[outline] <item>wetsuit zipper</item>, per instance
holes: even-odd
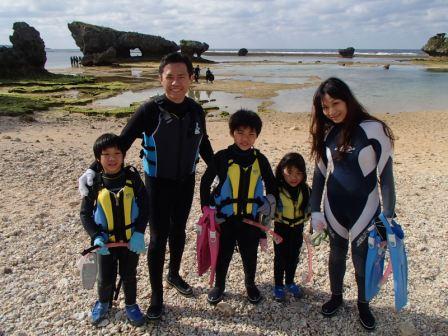
[[[183,119],[179,118],[178,117],[179,123],[178,132],[179,136],[178,141],[178,154],[176,178],[178,181],[180,178],[181,159],[182,157],[182,134],[179,134],[182,130]]]

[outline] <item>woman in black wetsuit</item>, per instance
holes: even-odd
[[[367,228],[381,211],[381,202],[383,212],[388,219],[394,217],[395,194],[392,164],[393,135],[390,129],[385,123],[370,115],[356,99],[347,85],[338,78],[330,78],[321,83],[314,96],[312,121],[310,130],[312,137],[312,155],[316,161],[311,196],[312,226],[317,231],[328,228],[330,239],[329,274],[332,297],[322,307],[322,314],[329,317],[334,315],[343,301],[343,285],[349,241],[351,245],[352,258],[358,290],[358,306],[360,321],[364,328],[371,330],[375,328],[375,319],[370,310],[368,302],[365,297],[365,263],[368,249],[367,238]],[[320,209],[323,194],[323,214]],[[379,195],[381,189],[381,201]]]

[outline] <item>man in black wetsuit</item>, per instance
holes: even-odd
[[[143,138],[141,155],[145,174],[145,183],[148,193],[150,240],[148,251],[148,264],[152,293],[150,306],[147,312],[147,319],[159,319],[163,311],[163,270],[167,240],[170,247],[170,258],[167,282],[185,296],[191,296],[193,292],[191,286],[180,277],[179,271],[185,244],[185,229],[193,198],[195,179],[195,170],[199,153],[208,166],[213,161],[213,151],[205,127],[205,115],[203,109],[193,100],[185,96],[192,82],[193,74],[193,66],[187,57],[178,53],[170,53],[162,59],[159,68],[159,78],[165,94],[141,105],[124,128],[120,136],[126,151],[138,137]],[[88,170],[80,179],[80,193],[92,178],[92,170]]]

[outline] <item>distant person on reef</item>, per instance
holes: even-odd
[[[200,83],[198,82],[200,75],[200,68],[198,64],[194,69],[194,77],[195,83]]]
[[[179,53],[171,53],[162,58],[159,68],[159,79],[164,90],[164,94],[142,104],[133,115],[122,131],[120,137],[125,152],[137,138],[143,138],[142,149],[142,162],[145,173],[145,183],[148,193],[147,205],[149,213],[150,241],[148,249],[148,264],[151,289],[151,302],[146,315],[149,320],[159,319],[163,311],[163,274],[167,241],[170,250],[168,273],[166,281],[180,293],[189,297],[193,296],[193,289],[179,274],[186,238],[186,225],[193,199],[196,165],[200,154],[208,166],[213,163],[213,151],[206,131],[205,114],[201,106],[192,99],[185,96],[192,82],[194,71],[190,59],[186,56]],[[80,194],[88,192],[86,184],[91,184],[99,170],[94,163],[79,179]]]
[[[206,82],[208,83],[210,83],[208,82],[213,83],[214,79],[214,75],[213,74],[209,68],[207,68],[206,75]]]

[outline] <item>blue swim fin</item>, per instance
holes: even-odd
[[[387,243],[392,264],[394,282],[395,302],[395,307],[398,312],[407,304],[408,298],[407,287],[408,289],[408,269],[407,258],[404,243],[403,241],[404,235],[400,225],[393,220],[390,224],[382,212],[379,217],[386,229],[387,237]]]
[[[380,282],[383,276],[384,265],[385,255],[385,246],[381,246],[382,239],[373,225],[369,229],[370,231],[368,239],[368,250],[366,262],[365,267],[365,290],[366,300],[369,301],[375,296],[377,295],[380,289]]]

